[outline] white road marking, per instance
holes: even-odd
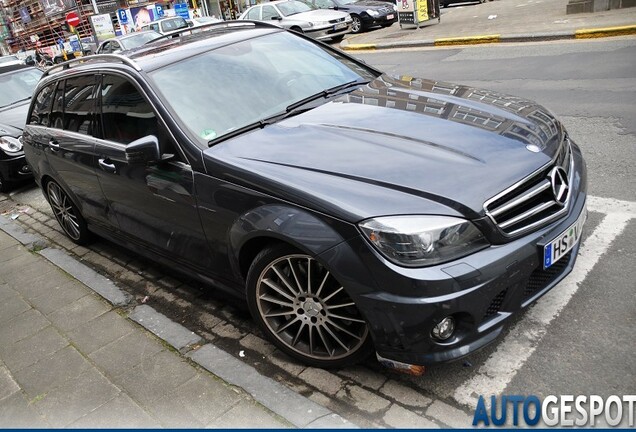
[[[454,399],[461,404],[474,408],[479,395],[498,395],[502,393],[520,369],[532,354],[540,341],[546,333],[548,325],[553,321],[568,303],[599,259],[607,252],[612,242],[625,228],[630,220],[636,217],[636,203],[605,198],[589,197],[587,205],[590,211],[605,213],[606,215],[601,222],[581,246],[576,264],[573,270],[558,286],[543,297],[530,309],[524,318],[511,328],[496,350],[479,369],[476,374],[455,390]]]

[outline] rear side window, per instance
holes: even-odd
[[[64,91],[64,129],[70,131],[84,134],[91,135],[93,131],[93,123],[95,112],[95,93],[96,79],[94,75],[71,78],[67,79]]]
[[[40,91],[36,97],[31,116],[29,120],[29,124],[36,125],[49,126],[50,122],[50,117],[51,105],[53,98],[53,94],[55,86],[55,82],[47,86]]]
[[[126,144],[148,135],[158,136],[158,120],[151,105],[131,82],[119,76],[107,75],[103,77],[100,97],[101,99],[102,123],[103,139]]]
[[[260,7],[254,7],[247,13],[246,18],[246,19],[253,20],[259,20],[260,17],[259,16]]]
[[[64,89],[65,81],[59,81],[55,92],[53,98],[53,105],[50,118],[50,126],[54,128],[63,129],[63,125],[64,95]]]

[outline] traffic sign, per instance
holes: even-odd
[[[127,24],[128,22],[128,18],[127,13],[125,9],[118,9],[117,12],[120,23],[121,24]]]
[[[76,27],[80,24],[80,20],[79,18],[75,12],[70,12],[66,14],[66,22],[71,26]]]

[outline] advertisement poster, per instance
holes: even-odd
[[[99,15],[94,15],[90,16],[91,23],[94,30],[94,33],[97,39],[97,43],[100,43],[110,38],[115,37],[115,30],[112,24],[110,14],[103,14]]]
[[[418,23],[429,20],[428,9],[428,0],[416,0],[417,6],[417,19]]]

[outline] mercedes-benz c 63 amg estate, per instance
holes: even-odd
[[[264,23],[243,21],[215,24],[195,34],[172,35],[121,55],[99,55],[50,68],[36,88],[22,140],[29,164],[65,233],[81,245],[95,233],[245,299],[257,324],[277,347],[299,360],[321,368],[354,363],[375,350],[379,358],[408,365],[423,365],[461,358],[495,340],[511,317],[554,287],[574,266],[586,213],[586,169],[580,150],[557,119],[534,102],[485,90],[422,79],[389,76],[333,48],[301,35]]]

